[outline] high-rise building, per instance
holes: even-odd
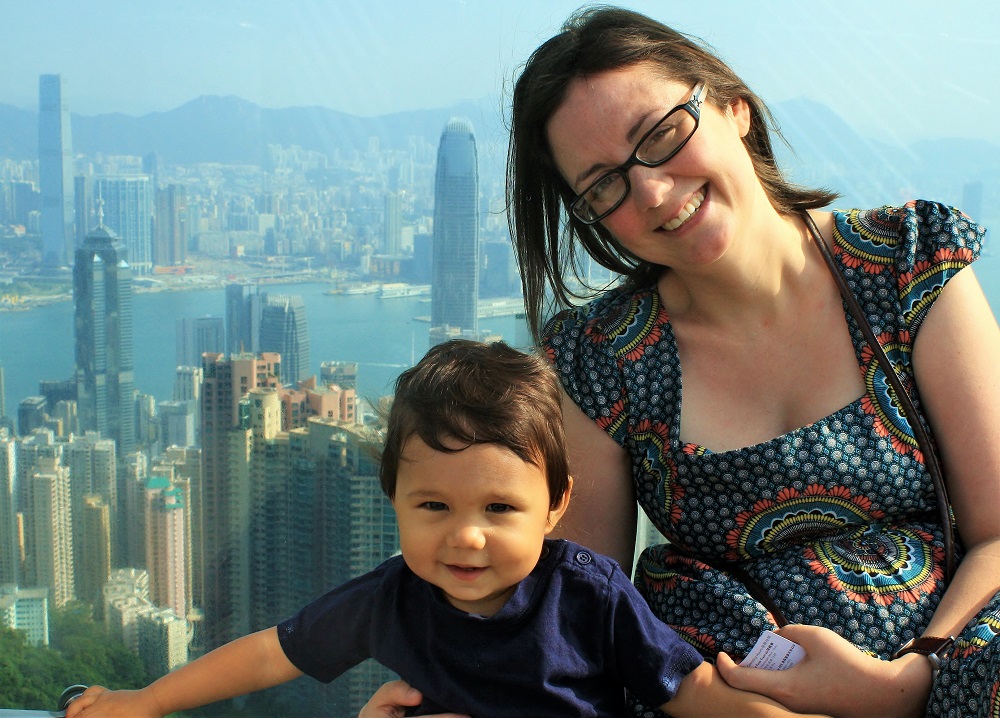
[[[18,433],[23,436],[28,435],[37,428],[42,427],[47,419],[46,404],[45,396],[32,396],[22,399],[18,406]]]
[[[223,317],[204,316],[195,318],[181,317],[176,320],[176,366],[198,366],[201,362],[201,355],[206,352],[215,353],[224,353],[226,349],[226,340]]]
[[[227,338],[226,351],[230,354],[248,352],[254,354],[261,351],[260,334],[261,310],[267,294],[259,292],[257,285],[233,284],[226,287],[226,326]]]
[[[298,382],[311,376],[310,367],[310,345],[305,306],[301,296],[279,295],[268,295],[262,311],[260,334],[261,352],[277,352],[281,357],[280,382],[287,386],[295,386]]]
[[[52,605],[61,607],[75,598],[72,525],[69,470],[53,456],[44,456],[39,459],[31,476],[30,503],[26,510],[31,513],[33,534],[32,551],[28,558],[26,569],[28,587],[44,587],[49,589]]]
[[[203,375],[200,356],[197,364],[192,366],[177,366],[172,398],[176,401],[199,400]]]
[[[159,434],[163,448],[167,448],[172,446],[185,447],[195,446],[197,442],[197,435],[196,430],[198,407],[197,401],[193,400],[185,401],[161,401],[158,408]]]
[[[399,192],[386,192],[384,203],[383,244],[382,250],[386,255],[397,256],[402,252],[402,201]]]
[[[68,106],[63,97],[64,83],[60,75],[41,75],[39,81],[39,144],[39,175],[42,199],[42,250],[43,262],[50,266],[66,266],[73,256],[75,210],[74,206],[73,165],[70,116]]]
[[[227,358],[220,354],[202,356],[204,376],[200,403],[202,460],[201,495],[201,536],[203,555],[204,647],[210,650],[249,632],[250,608],[250,536],[247,528],[250,524],[250,498],[251,404],[242,400],[252,388],[278,386],[281,358],[278,354],[265,352],[258,357],[252,354],[237,354]]]
[[[48,590],[43,588],[27,589],[0,584],[0,625],[23,632],[29,645],[38,646],[49,646],[49,633]]]
[[[88,596],[78,591],[80,599],[92,602],[99,600],[100,587],[104,581],[95,586],[89,583],[92,567],[85,566],[84,553],[91,550],[101,550],[97,533],[88,539],[86,535],[87,525],[84,520],[77,520],[85,515],[89,499],[100,498],[108,514],[109,526],[119,518],[117,507],[117,465],[115,441],[103,438],[96,432],[88,432],[81,436],[75,436],[63,445],[63,461],[70,469],[70,498],[73,518],[74,573],[76,585],[88,584]],[[110,536],[107,549],[110,553]]]
[[[79,423],[84,431],[97,430],[104,437],[114,439],[120,456],[131,453],[136,447],[135,426],[133,314],[132,303],[132,273],[125,256],[125,247],[116,234],[101,224],[88,235],[83,246],[77,249],[74,270],[75,338],[75,359]]]
[[[156,266],[182,265],[186,260],[189,228],[187,194],[184,185],[170,184],[165,188],[156,190],[156,207],[154,241],[153,261]]]
[[[110,506],[102,495],[88,495],[83,498],[81,511],[74,514],[74,528],[79,524],[83,528],[79,533],[81,540],[81,546],[73,545],[79,556],[75,572],[75,582],[77,597],[93,606],[95,620],[103,620],[103,587],[109,578],[111,571],[111,539]]]
[[[186,544],[187,534],[184,498],[180,489],[171,483],[172,474],[166,476],[155,468],[145,487],[145,530],[146,566],[150,576],[150,598],[155,605],[172,609],[177,616],[184,617],[190,610],[187,581],[188,575],[188,548]]]
[[[16,490],[17,484],[16,441],[5,428],[0,428],[0,586],[17,584],[21,583],[20,568],[20,545],[17,496]]]
[[[479,254],[478,218],[478,156],[474,132],[470,120],[452,117],[441,135],[436,166],[433,235],[431,329],[447,327],[476,337],[478,332]]]
[[[100,177],[96,181],[96,194],[99,202],[103,203],[103,223],[119,237],[126,248],[122,257],[137,275],[146,275],[152,272],[152,223],[153,201],[152,184],[149,175],[121,175]]]
[[[76,175],[73,180],[74,191],[75,221],[74,248],[82,246],[90,229],[95,226],[94,203],[92,193],[92,183],[90,177],[85,175]]]
[[[357,384],[358,366],[357,362],[328,361],[321,363],[320,372],[320,383],[324,385],[335,384],[344,389],[357,389]]]

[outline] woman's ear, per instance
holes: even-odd
[[[553,530],[567,510],[571,497],[573,482],[573,477],[569,475],[566,489],[557,504],[549,509],[547,524],[545,532],[547,534]]]
[[[750,106],[748,102],[745,98],[738,96],[733,99],[729,104],[728,109],[730,114],[735,122],[741,138],[746,136],[749,131],[751,119]]]

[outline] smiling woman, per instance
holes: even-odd
[[[727,64],[695,42],[702,61],[593,67],[540,88],[548,104],[510,104],[527,59],[581,1],[356,0],[250,4],[242,0],[149,0],[139,5],[17,0],[3,4],[6,32],[0,54],[0,308],[28,306],[22,276],[70,294],[70,268],[36,266],[44,214],[75,210],[74,249],[98,221],[97,187],[110,226],[110,177],[146,190],[127,241],[143,242],[132,314],[137,452],[114,456],[75,402],[77,363],[72,302],[0,314],[0,454],[0,605],[16,604],[29,641],[43,643],[45,613],[27,608],[75,596],[156,672],[241,634],[276,625],[318,594],[370,569],[400,549],[390,502],[381,495],[370,453],[381,441],[377,428],[334,425],[331,397],[378,399],[426,347],[423,299],[348,293],[418,278],[433,249],[436,147],[451,117],[469,118],[479,156],[480,294],[521,301],[504,209],[514,212],[522,259],[529,318],[561,370],[579,471],[566,535],[613,554],[631,572],[635,495],[671,542],[756,568],[795,620],[828,625],[883,659],[909,636],[957,634],[934,691],[947,694],[964,676],[954,655],[992,655],[993,616],[961,632],[989,591],[964,577],[986,561],[994,528],[975,508],[995,504],[991,486],[967,480],[975,463],[992,476],[994,377],[987,368],[952,362],[953,354],[989,356],[996,347],[968,263],[1000,308],[1000,260],[987,243],[980,260],[981,225],[1000,225],[1000,124],[995,122],[1000,56],[1000,3],[917,0],[779,2],[635,0],[627,4],[724,50]],[[252,318],[267,290],[302,296],[308,308],[313,373],[327,362],[315,388],[242,395],[270,370],[229,375],[225,359],[204,387],[195,369],[177,373],[176,323],[246,321],[246,337],[211,349],[256,351]],[[719,649],[737,653],[770,618],[728,573],[691,567],[702,560],[655,548],[638,569],[650,604],[711,658]],[[940,608],[943,537],[919,448],[897,402],[812,246],[802,209],[809,211],[859,296],[942,450],[966,558]],[[310,684],[264,695],[247,713],[353,715],[389,673],[365,667],[326,690]],[[750,608],[734,639],[717,628],[733,616],[712,603],[697,617],[677,608],[718,594]],[[522,148],[517,189],[506,202],[503,175],[510,128],[523,144],[522,124],[538,130]],[[244,293],[245,316],[227,303],[223,284],[278,281],[290,282]],[[228,407],[226,433],[213,445],[195,427],[218,407]],[[530,344],[523,315],[487,323],[519,346]],[[39,119],[48,128],[66,123],[63,145],[39,147]],[[39,113],[39,75],[62,92]],[[558,316],[542,299],[554,296],[587,307]],[[53,165],[63,168],[63,203],[48,193]],[[907,653],[892,669],[928,668]],[[629,277],[628,290],[603,291],[620,273]],[[197,284],[213,290],[145,292]],[[223,486],[215,479],[225,470],[240,478]],[[776,140],[779,126],[797,154]],[[53,685],[87,679],[64,674]]]

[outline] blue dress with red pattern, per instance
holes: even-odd
[[[568,393],[582,410],[630,453],[635,490],[641,507],[670,543],[649,547],[638,560],[635,581],[657,615],[709,658],[720,651],[745,656],[762,630],[776,625],[768,606],[776,606],[788,621],[830,627],[870,654],[887,659],[908,639],[922,635],[943,593],[943,536],[933,485],[907,419],[897,407],[892,390],[853,318],[844,311],[866,386],[864,396],[823,419],[757,445],[720,453],[679,440],[682,375],[670,322],[655,286],[636,289],[622,286],[583,306],[563,311],[547,323],[543,341]],[[948,280],[979,256],[985,231],[956,210],[935,203],[918,201],[899,207],[834,212],[834,254],[886,352],[919,405],[912,379],[911,352],[925,315]],[[927,715],[1000,716],[1000,597],[999,593],[960,634],[935,683]]]

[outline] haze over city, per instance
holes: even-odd
[[[481,2],[474,0],[297,1],[277,4],[259,0],[155,1],[138,4],[77,3],[70,0],[4,3],[5,37],[0,50],[0,103],[36,109],[38,75],[60,72],[67,82],[67,99],[73,112],[90,115],[117,112],[133,115],[169,110],[202,95],[235,95],[268,108],[316,105],[364,116],[451,105],[463,99],[502,98],[517,67],[581,3],[576,0]],[[626,4],[708,41],[771,104],[802,96],[829,105],[857,130],[878,138],[908,141],[944,136],[982,139],[1000,144],[998,85],[1000,74],[1000,4],[978,0],[890,0],[874,3],[859,0],[662,2],[639,0]]]

